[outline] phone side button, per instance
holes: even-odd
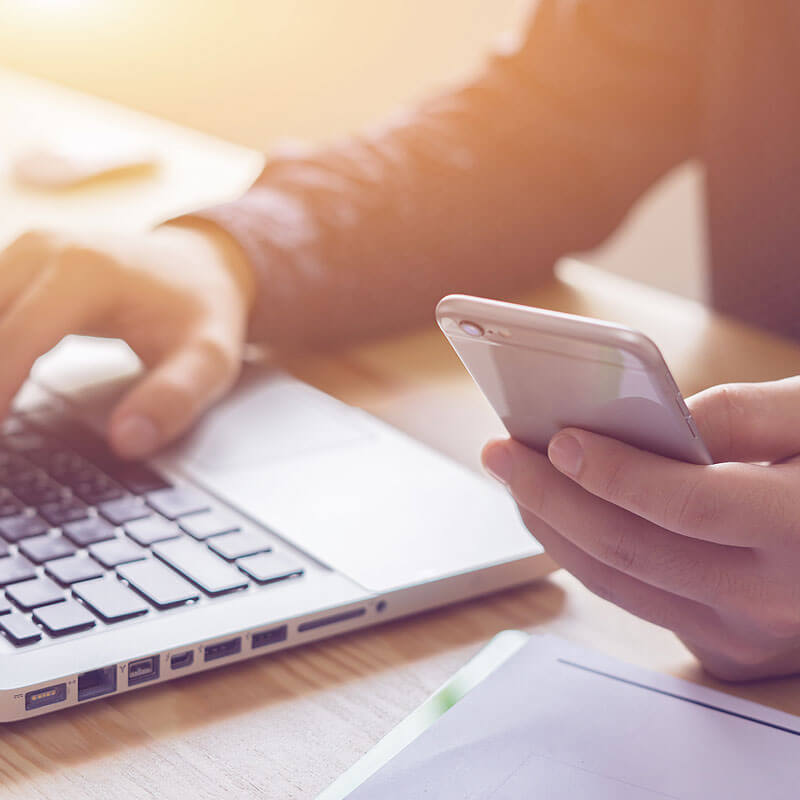
[[[675,398],[682,415],[687,418],[690,417],[691,412],[686,405],[681,395],[677,394]]]
[[[699,438],[699,433],[694,421],[691,417],[686,417],[686,422],[693,438]]]

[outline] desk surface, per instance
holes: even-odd
[[[211,797],[311,798],[350,765],[497,632],[512,627],[558,634],[638,664],[713,685],[671,634],[639,620],[593,596],[567,574],[559,573],[537,584],[234,666],[7,727],[0,732],[0,784],[3,797],[63,800]],[[237,194],[259,170],[260,155],[71,92],[0,71],[0,245],[26,226],[141,227],[169,214]],[[358,405],[477,470],[481,443],[500,432],[497,421],[433,326],[412,335],[357,348],[332,358],[307,358],[291,364],[294,373],[345,401]],[[661,346],[685,394],[728,380],[763,380],[800,372],[800,346],[714,316],[700,306],[573,263],[563,264],[555,280],[526,298],[536,305],[615,320],[644,330]],[[163,155],[164,165],[157,173],[117,183],[107,182],[56,195],[19,189],[2,171],[2,159],[40,134],[84,125],[125,126],[147,137]],[[800,715],[800,679],[724,688],[741,695]]]

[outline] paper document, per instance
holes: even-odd
[[[683,681],[628,665],[552,637],[534,637],[348,796],[354,800],[373,798],[388,800],[429,797],[439,800],[482,798],[535,798],[539,800],[653,800],[657,798],[747,800],[762,797],[779,800],[800,798],[800,718]]]

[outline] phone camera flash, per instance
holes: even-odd
[[[483,328],[479,325],[470,321],[465,320],[458,323],[463,332],[472,337],[481,337],[484,333]]]

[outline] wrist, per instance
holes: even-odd
[[[249,316],[255,302],[257,284],[254,271],[244,251],[232,236],[219,226],[202,218],[189,216],[167,222],[157,228],[156,231],[188,237],[198,246],[210,252],[211,256],[231,279],[243,301],[246,313]]]

